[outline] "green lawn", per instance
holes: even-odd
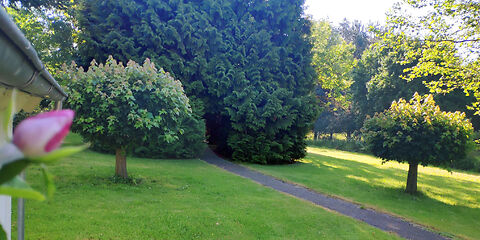
[[[128,159],[128,171],[142,182],[138,185],[116,184],[109,179],[114,169],[114,156],[85,151],[50,167],[51,172],[56,176],[57,191],[53,200],[45,202],[26,201],[26,239],[398,239],[394,235],[383,232],[361,222],[327,211],[312,204],[280,193],[224,171],[196,159],[190,160],[157,160],[134,158]],[[32,183],[39,180],[40,172],[38,168],[32,168],[27,171],[28,180]]]
[[[322,148],[310,147],[308,156],[300,163],[289,165],[266,166],[249,164],[248,166],[257,170],[284,180],[298,183],[318,191],[363,204],[367,207],[370,207],[395,214],[435,229],[448,235],[470,239],[480,239],[480,175],[456,171],[451,173],[441,169],[432,167],[419,167],[418,187],[422,194],[418,196],[411,196],[403,192],[409,165],[390,162],[383,165],[380,159],[367,155]]]

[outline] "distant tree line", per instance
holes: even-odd
[[[322,111],[314,126],[314,139],[323,135],[329,138],[335,133],[345,133],[349,140],[354,132],[360,134],[360,129],[366,119],[389,108],[392,102],[401,98],[410,99],[415,92],[422,94],[433,93],[435,100],[443,111],[458,111],[465,112],[475,128],[480,128],[480,117],[468,106],[473,106],[476,100],[473,94],[467,95],[460,89],[453,89],[447,94],[441,91],[431,90],[435,83],[444,81],[445,76],[439,73],[427,72],[420,74],[407,74],[415,68],[419,71],[418,67],[422,60],[409,57],[413,52],[417,53],[425,47],[422,43],[402,34],[392,34],[387,28],[373,27],[369,29],[358,22],[351,22],[345,21],[336,28],[331,27],[327,30],[323,29],[324,35],[318,34],[314,42],[314,46],[320,46],[321,50],[314,48],[314,63],[322,51],[330,51],[337,56],[336,58],[320,58],[324,65],[330,64],[329,69],[338,69],[342,73],[334,75],[318,68],[318,83],[316,93],[321,102]],[[336,77],[335,92],[332,93],[331,80],[322,76],[326,73]],[[331,46],[340,45],[345,47],[350,45],[354,48],[347,51],[333,51]],[[437,59],[435,64],[442,65],[449,64],[449,59]],[[319,38],[330,43],[322,45],[317,43]],[[349,68],[342,68],[346,62],[350,62]],[[329,33],[335,37],[324,37]],[[456,52],[455,48],[450,48],[451,52]],[[328,21],[320,24],[329,25]],[[342,56],[340,61],[335,60]]]

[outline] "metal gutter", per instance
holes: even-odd
[[[7,87],[14,87],[33,95],[58,101],[62,101],[68,96],[43,65],[31,43],[27,40],[22,32],[18,28],[6,11],[0,6],[0,85]]]

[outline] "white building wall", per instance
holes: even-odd
[[[0,223],[3,227],[7,234],[7,240],[11,240],[11,197],[7,196],[0,195]],[[0,87],[0,126],[3,126],[3,112],[5,109],[8,102],[11,97],[11,91]],[[3,145],[6,141],[6,134],[3,129],[3,127],[0,127],[0,145]]]
[[[11,238],[11,197],[7,196],[0,195],[0,223],[4,228],[7,234],[7,239],[10,240]]]

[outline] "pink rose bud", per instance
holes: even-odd
[[[25,156],[39,156],[58,148],[68,133],[74,117],[74,112],[71,110],[62,110],[60,111],[53,111],[42,113],[24,120],[15,128],[13,136],[13,143],[22,151]]]

